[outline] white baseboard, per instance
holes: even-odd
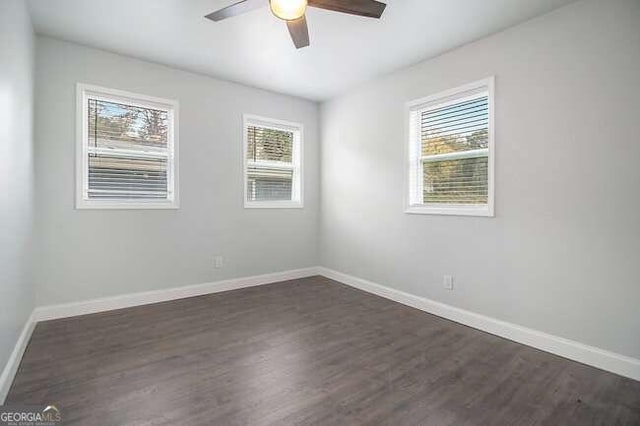
[[[0,405],[4,404],[7,395],[13,382],[13,379],[19,367],[23,355],[35,327],[36,322],[32,313],[25,324],[10,356],[0,376]]]
[[[82,315],[155,303],[238,289],[312,276],[318,274],[316,266],[308,268],[299,269],[254,276],[230,279],[221,281],[143,292],[114,296],[64,304],[44,306],[37,307],[34,311],[34,321],[42,321]]]
[[[321,275],[359,289],[450,320],[523,344],[572,360],[640,381],[640,360],[525,327],[486,316],[397,290],[356,277],[323,267],[319,267],[317,271]]]

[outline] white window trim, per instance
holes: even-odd
[[[304,207],[304,169],[303,164],[304,128],[303,124],[299,123],[276,119],[269,118],[250,114],[244,114],[242,130],[243,134],[243,147],[242,151],[243,167],[243,176],[244,188],[243,192],[245,209],[272,209],[276,208],[295,209]],[[248,188],[248,166],[251,162],[247,159],[248,139],[248,127],[252,125],[277,130],[293,131],[294,137],[292,155],[292,164],[285,163],[271,162],[271,165],[288,169],[293,169],[292,194],[294,200],[274,201],[249,201],[247,192]]]
[[[406,135],[405,175],[404,212],[409,214],[448,215],[494,217],[495,191],[495,152],[494,119],[495,113],[494,92],[495,78],[492,76],[481,80],[406,103],[405,111]],[[474,97],[483,92],[488,92],[488,154],[488,191],[487,204],[482,206],[458,204],[423,204],[413,202],[422,190],[422,180],[418,177],[424,160],[421,155],[421,144],[416,142],[419,132],[419,123],[414,122],[415,113],[427,108],[432,108],[436,106],[444,106],[464,101],[465,97]],[[463,158],[470,155],[480,156],[485,154],[478,152],[468,152],[444,154],[449,157]]]
[[[76,209],[179,209],[179,175],[178,171],[179,141],[178,133],[179,113],[179,105],[177,101],[133,93],[125,91],[86,84],[78,83],[76,91]],[[168,130],[168,140],[169,156],[167,165],[168,171],[168,190],[171,198],[166,201],[148,200],[92,200],[85,198],[88,188],[88,147],[86,143],[88,139],[88,98],[120,102],[134,106],[159,109],[168,112],[169,125]]]

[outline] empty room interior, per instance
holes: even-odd
[[[640,425],[640,0],[0,0],[0,426],[113,425],[370,425],[473,426],[496,425]]]

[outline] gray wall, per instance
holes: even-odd
[[[37,304],[43,305],[192,284],[313,266],[317,260],[318,191],[319,167],[318,104],[214,79],[48,38],[38,37],[36,55],[36,159],[39,238],[42,256],[39,260]],[[180,105],[180,210],[78,210],[74,209],[75,123],[75,92],[77,81],[178,100]],[[242,141],[242,113],[249,113],[303,123],[305,127],[304,158],[305,205],[303,209],[243,209]],[[225,267],[214,270],[214,255],[225,256]]]
[[[25,2],[21,0],[0,0],[0,122],[0,233],[0,371],[2,370],[33,307],[34,301],[34,282],[32,274],[32,246],[34,201],[33,192],[33,154],[32,131],[33,79],[33,33]]]
[[[640,359],[640,217],[640,165],[640,3],[636,0],[580,1],[531,21],[365,85],[322,106],[321,255],[323,265],[420,296],[621,353]],[[496,218],[408,215],[403,213],[405,123],[403,114],[405,102],[495,74],[496,78]],[[455,291],[443,290],[442,275],[455,275]]]

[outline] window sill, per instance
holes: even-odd
[[[305,206],[300,202],[282,201],[280,202],[276,201],[258,202],[249,202],[245,201],[244,206],[245,209],[301,209]]]
[[[450,206],[444,205],[440,206],[422,205],[413,205],[404,210],[406,214],[437,215],[469,216],[486,217],[494,217],[493,210],[486,206]]]
[[[94,201],[82,200],[76,202],[75,208],[79,210],[153,210],[172,209],[174,210],[179,209],[179,203],[175,201],[171,202],[140,202],[110,201],[106,202],[102,201]]]

